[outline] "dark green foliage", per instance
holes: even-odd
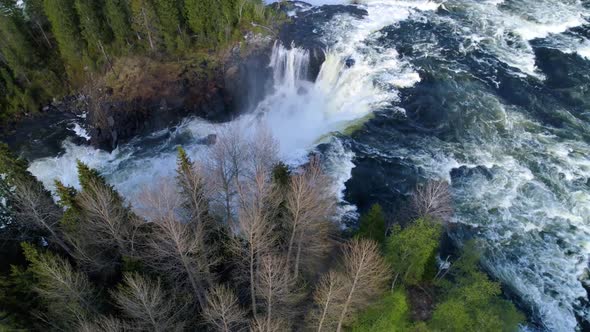
[[[518,331],[518,325],[524,321],[524,317],[515,307],[512,303],[501,298],[501,289],[499,283],[491,281],[487,275],[478,268],[479,254],[472,242],[463,251],[463,256],[453,264],[451,272],[451,280],[445,280],[442,284],[445,300],[437,306],[430,325],[434,331],[486,331],[492,332],[497,331]]]
[[[114,188],[114,187],[108,184],[103,176],[95,169],[90,168],[85,164],[78,160],[77,163],[78,172],[78,176],[81,187],[83,191],[90,193],[94,191],[97,186],[107,188],[110,192],[115,198],[117,204],[123,204],[123,199],[119,194]]]
[[[355,235],[364,238],[372,239],[381,244],[385,243],[386,228],[385,217],[382,209],[379,204],[374,204],[369,211],[360,218],[360,225],[358,230]]]
[[[0,275],[0,331],[2,331],[2,323],[14,328],[24,328],[20,323],[27,321],[32,313],[40,308],[40,304],[36,295],[33,290],[34,283],[33,274],[22,267],[12,265],[9,274],[4,276]],[[5,309],[4,315],[1,313]]]
[[[183,60],[195,58],[195,54],[202,54],[203,49],[222,48],[240,37],[240,28],[252,29],[251,22],[264,23],[266,11],[260,0],[23,0],[22,5],[17,5],[17,0],[2,0],[0,4],[0,125],[17,120],[20,116],[35,112],[55,98],[59,98],[71,91],[78,91],[99,76],[112,73],[119,78],[115,70],[118,58],[125,56],[148,55],[156,60]]]
[[[127,5],[127,1],[121,0],[105,0],[105,13],[107,21],[112,31],[114,39],[114,43],[113,47],[116,53],[121,54],[126,50],[127,46],[130,42],[131,34],[131,24],[129,14],[129,9]]]
[[[291,173],[287,165],[281,161],[273,168],[272,176],[275,183],[279,185],[283,188],[285,188],[289,185],[290,177]]]
[[[38,296],[45,310],[42,314],[51,319],[52,324],[66,330],[70,330],[76,327],[79,322],[96,314],[98,305],[98,294],[86,276],[80,272],[76,271],[68,261],[50,252],[43,252],[24,242],[22,248],[29,265],[26,271],[32,276],[32,288]]]
[[[23,13],[18,9],[6,9],[0,13],[0,88],[3,92],[0,96],[0,103],[5,110],[0,115],[7,117],[13,114],[18,114],[25,111],[30,112],[37,111],[39,103],[48,101],[52,96],[60,96],[64,90],[60,85],[60,80],[55,73],[54,63],[52,63],[52,54],[47,50],[48,45],[34,38],[29,26],[31,22],[27,21]]]
[[[180,49],[181,50],[185,48],[185,39],[184,37],[185,33],[183,28],[181,25],[181,19],[179,10],[176,1],[164,0],[152,0],[160,23],[161,33],[163,37],[164,43],[167,51],[173,53]]]
[[[50,22],[53,33],[58,44],[60,53],[70,78],[74,82],[80,82],[83,78],[82,50],[86,48],[84,44],[79,26],[79,20],[76,14],[73,2],[68,0],[44,0],[44,4],[45,12]]]
[[[162,29],[153,5],[150,1],[144,0],[130,0],[130,7],[132,27],[137,37],[137,44],[142,48],[154,52],[158,50],[160,46],[162,37],[161,34]]]
[[[411,223],[411,224],[402,230],[399,226],[393,228],[390,236],[387,240],[386,257],[393,269],[396,276],[396,280],[407,285],[415,285],[428,280],[428,271],[433,269],[428,266],[434,264],[434,257],[438,249],[440,237],[442,233],[442,226],[427,219],[420,219]]]
[[[109,29],[105,26],[99,5],[103,5],[101,1],[91,0],[75,0],[75,7],[79,20],[80,32],[86,44],[86,54],[89,58],[88,64],[95,67],[99,59],[106,60],[104,57],[106,53],[105,46],[108,43],[111,36]]]

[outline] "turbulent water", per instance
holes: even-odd
[[[316,79],[308,77],[309,53],[301,47],[275,44],[270,64],[273,74],[273,88],[255,109],[233,121],[249,136],[263,126],[269,128],[280,142],[281,157],[292,164],[299,163],[321,142],[329,170],[336,180],[335,193],[362,207],[376,200],[390,207],[421,179],[442,178],[451,182],[456,212],[451,236],[459,243],[471,238],[479,239],[485,249],[484,262],[489,272],[501,281],[532,318],[529,327],[553,331],[571,331],[589,326],[590,312],[586,288],[590,239],[590,2],[575,0],[458,0],[436,1],[366,0],[356,6],[367,12],[363,15],[353,14],[353,7],[332,6],[316,7],[302,5],[291,14],[297,19],[305,17],[316,23],[306,27],[305,36],[326,46],[326,58]],[[70,185],[77,185],[74,165],[77,158],[100,170],[123,193],[132,198],[143,184],[153,183],[155,178],[172,174],[175,164],[175,146],[182,144],[195,159],[208,152],[200,140],[224,126],[192,118],[173,128],[139,138],[109,154],[66,139],[63,143],[64,152],[57,156],[34,160],[30,169],[50,188],[55,177]],[[350,136],[337,133],[365,121],[364,127]],[[74,127],[80,137],[85,135],[80,127]],[[314,1],[315,5],[340,1]]]

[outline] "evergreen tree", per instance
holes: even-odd
[[[106,61],[109,61],[105,48],[105,44],[110,40],[110,32],[103,22],[103,18],[101,12],[102,1],[90,0],[75,0],[75,8],[79,18],[80,26],[80,32],[83,38],[86,42],[87,47],[86,51],[90,59],[90,63],[94,65],[98,59],[102,58]]]
[[[184,0],[184,13],[188,24],[191,30],[201,38],[205,38],[207,34],[206,27],[207,20],[206,19],[206,11],[207,5],[203,1],[195,0]]]
[[[182,35],[184,35],[183,29],[181,25],[179,9],[176,1],[168,0],[153,0],[153,4],[155,8],[160,24],[161,33],[167,51],[173,53],[178,49],[184,48]]]
[[[6,92],[4,96],[6,105],[4,112],[0,113],[0,118],[4,120],[13,119],[14,116],[28,110],[35,110],[37,105],[29,90],[29,91],[22,87],[20,83],[18,83],[12,74],[7,68],[3,68],[0,65],[0,77],[4,84],[4,88]]]
[[[94,191],[97,186],[105,188],[116,198],[118,203],[123,203],[123,200],[116,190],[112,186],[107,183],[105,178],[95,169],[90,168],[85,164],[79,160],[77,160],[77,164],[78,176],[81,187],[83,192],[90,192]]]
[[[144,48],[153,52],[158,50],[161,39],[161,34],[162,29],[154,7],[150,1],[146,0],[130,0],[130,4],[132,27],[135,32],[140,45]]]
[[[80,83],[84,78],[83,73],[82,52],[85,48],[78,25],[79,26],[73,2],[69,0],[44,0],[44,8],[51,25],[53,33],[58,43],[60,53],[63,60],[70,79],[75,83]]]
[[[21,11],[13,10],[6,14],[0,14],[0,59],[10,70],[15,79],[9,93],[15,96],[10,102],[15,110],[19,107],[23,110],[35,112],[38,108],[40,103],[48,101],[52,97],[59,97],[65,90],[54,70],[55,65],[51,62],[53,55],[47,49],[45,44],[39,45],[31,36],[30,30]],[[48,56],[41,57],[39,51]],[[16,85],[21,86],[16,90]]]
[[[385,243],[386,227],[385,218],[381,206],[378,204],[374,204],[369,211],[360,218],[360,225],[356,235],[365,238],[372,239],[381,244]]]
[[[107,21],[113,33],[114,41],[114,49],[118,54],[124,53],[123,49],[129,44],[129,39],[131,31],[131,25],[129,15],[129,9],[125,0],[105,0],[105,10]]]
[[[26,28],[24,18],[20,12],[16,10],[6,10],[6,13],[0,12],[0,50],[6,63],[10,68],[14,74],[25,81],[30,84],[30,71],[37,61],[33,46],[24,30]]]
[[[66,260],[49,252],[41,252],[31,245],[23,243],[22,248],[29,265],[27,271],[31,273],[33,278],[33,289],[39,296],[44,305],[47,318],[51,319],[51,324],[65,330],[75,329],[80,321],[93,316],[97,313],[98,302],[98,294],[86,275],[75,270],[73,266]]]
[[[24,10],[25,14],[30,22],[32,26],[32,30],[37,32],[41,36],[39,36],[42,41],[46,45],[47,49],[52,49],[54,46],[54,42],[53,37],[50,31],[51,29],[48,19],[44,11],[43,4],[43,0],[23,0],[24,6]]]
[[[0,229],[10,226],[17,227],[18,225],[13,225],[16,205],[14,191],[16,185],[22,183],[30,183],[43,192],[49,197],[50,193],[44,189],[42,184],[27,170],[28,164],[26,161],[14,155],[6,144],[0,142],[0,175],[0,195],[3,199],[0,205]]]

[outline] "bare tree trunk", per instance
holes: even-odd
[[[108,64],[111,71],[118,77],[118,75],[115,71],[112,63],[110,58],[109,58],[101,41],[99,39],[98,44],[100,49],[104,57]]]
[[[302,238],[304,235],[303,231],[302,233],[301,231],[300,239],[298,242],[297,252],[295,260],[294,271],[294,277],[296,278],[298,277],[300,260],[302,248],[302,244],[303,240]]]
[[[150,45],[150,47],[152,50],[152,52],[155,48],[151,35],[151,32],[148,24],[146,12],[145,14],[145,8],[142,7],[142,15],[144,19],[144,25],[146,29],[147,34]]]
[[[37,20],[35,20],[35,23],[41,32],[49,48],[52,48],[52,45],[46,34],[44,30]]]
[[[252,313],[253,315],[256,319],[257,314],[256,301],[255,280],[255,274],[254,263],[255,255],[253,247],[251,245],[250,250],[250,258],[249,256],[250,262],[249,261],[250,282],[251,299]]]
[[[360,268],[355,275],[349,292],[340,316],[337,327],[337,332],[340,332],[342,329],[342,325],[343,323],[354,293],[356,289],[357,284],[360,271]]]

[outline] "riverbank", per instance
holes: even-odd
[[[248,32],[243,40],[233,43],[222,50],[196,52],[187,58],[171,60],[137,56],[118,59],[106,73],[95,78],[78,93],[55,101],[44,107],[42,111],[19,120],[3,130],[3,140],[12,145],[17,144],[22,134],[31,132],[42,123],[55,123],[57,118],[61,120],[76,118],[90,145],[109,151],[138,135],[153,132],[170,126],[191,115],[214,121],[224,121],[236,116],[242,109],[246,109],[262,97],[262,91],[257,91],[258,85],[249,83],[265,82],[269,71],[267,67],[273,39],[269,34]]]

